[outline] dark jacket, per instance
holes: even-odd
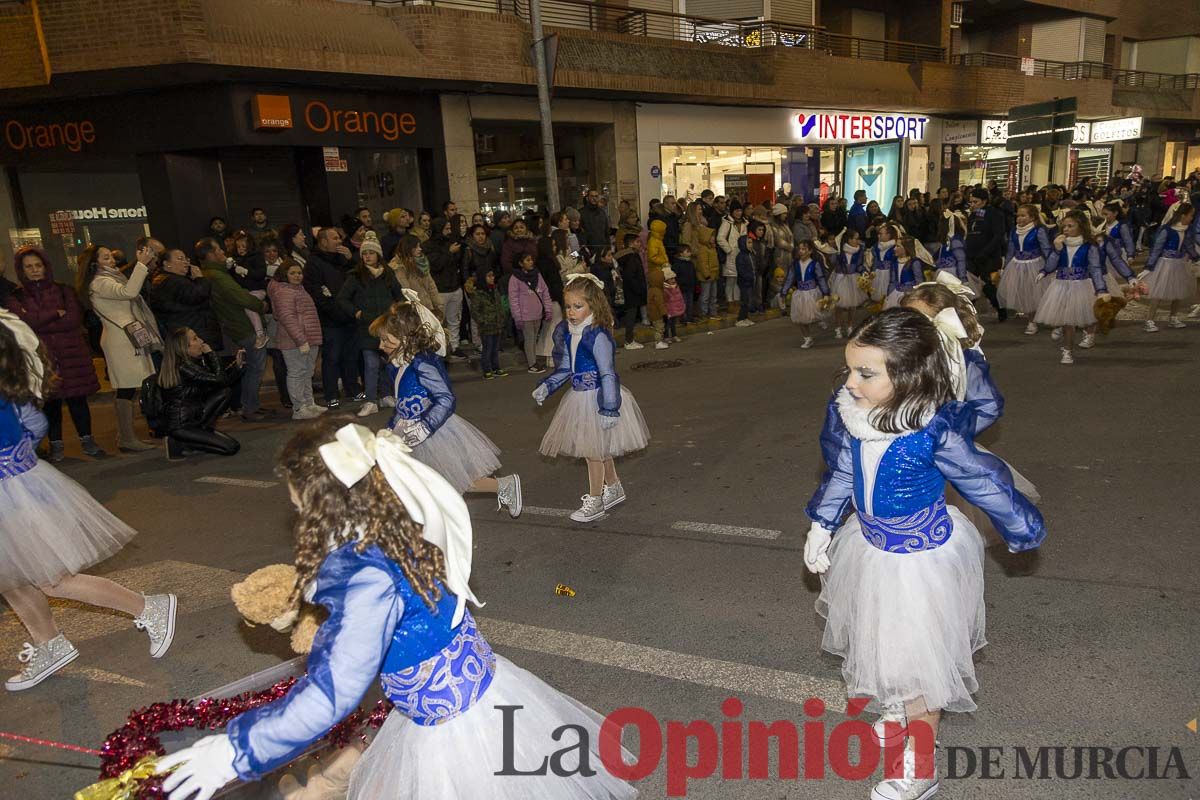
[[[822,227],[828,233],[838,234],[847,226],[848,215],[846,209],[839,207],[835,209],[828,208],[822,213],[820,222]]]
[[[473,241],[464,242],[462,253],[462,271],[464,280],[470,277],[475,277],[482,285],[488,271],[493,272],[498,284],[501,277],[501,270],[499,262],[499,252],[489,239],[488,243],[478,250]]]
[[[870,224],[870,220],[864,205],[856,202],[852,205],[847,214],[846,223],[851,229],[857,231],[861,236],[865,236],[866,231]]]
[[[702,201],[696,201],[701,203],[701,212],[705,220],[707,226],[711,228],[715,231],[719,229],[723,216],[715,207]]]
[[[499,290],[494,286],[489,289],[484,282],[480,282],[473,291],[468,293],[467,299],[472,321],[476,324],[481,335],[499,335],[504,332],[505,314]]]
[[[550,237],[544,236],[537,240],[537,254],[536,265],[548,288],[552,301],[562,304],[564,300],[563,295],[563,279],[556,256],[555,258],[553,241]]]
[[[618,281],[621,271],[620,265],[615,259],[610,263],[606,263],[598,257],[590,266],[590,273],[598,278],[603,282],[605,295],[611,307],[616,311],[620,311],[624,306],[623,278],[621,280],[620,292],[618,294]]]
[[[74,290],[53,280],[50,264],[46,261],[47,277],[35,282],[27,281],[22,271],[19,276],[23,287],[11,293],[7,301],[7,307],[33,329],[43,343],[59,381],[50,397],[65,398],[86,396],[100,391],[89,345],[84,335],[82,311]],[[63,310],[66,315],[60,316],[58,310]]]
[[[369,276],[364,267],[357,268],[349,274],[337,297],[338,306],[343,314],[356,320],[356,346],[361,350],[374,350],[379,348],[379,340],[370,334],[369,327],[376,318],[388,312],[393,303],[404,300],[402,289],[393,270],[384,266],[380,277]]]
[[[581,225],[579,236],[581,246],[595,249],[609,246],[609,232],[610,224],[607,212],[604,208],[586,203],[580,211]]]
[[[232,386],[240,377],[241,369],[236,367],[223,368],[219,357],[213,351],[196,358],[185,359],[179,366],[179,385],[168,389],[161,388],[163,413],[158,422],[157,433],[168,435],[175,430],[196,425],[202,417],[205,403],[212,394]]]
[[[211,285],[212,292],[210,302],[223,334],[233,342],[240,342],[248,339],[254,335],[254,328],[244,311],[249,310],[262,314],[266,308],[264,302],[251,295],[233,280],[224,263],[208,262],[201,266],[203,275]]]
[[[217,352],[223,350],[223,339],[219,323],[211,305],[212,284],[205,278],[194,279],[161,270],[152,280],[149,301],[156,318],[164,334],[183,328],[190,328]]]
[[[337,252],[329,253],[315,249],[309,255],[305,266],[304,286],[314,301],[323,326],[337,327],[350,325],[354,322],[353,317],[346,315],[338,305],[336,298],[346,280],[351,264],[349,259]]]
[[[671,267],[676,275],[677,284],[685,296],[689,295],[695,287],[697,283],[697,276],[695,266],[690,257],[686,259],[676,256],[671,259]]]
[[[434,232],[422,248],[430,263],[430,273],[436,283],[439,293],[448,293],[453,292],[462,286],[461,269],[462,250],[454,254],[450,250],[451,245],[456,243],[453,239],[442,236],[439,227],[441,220],[434,220]]]
[[[978,211],[972,211],[968,218],[966,235],[964,239],[964,247],[968,263],[975,262],[981,266],[994,266],[998,267],[1006,246],[1007,234],[1004,212],[1000,209],[990,206],[985,206]]]
[[[737,271],[736,282],[739,287],[753,287],[756,274],[756,260],[751,249],[750,236],[744,235],[738,238],[739,251],[735,260]]]
[[[617,261],[622,275],[625,303],[625,308],[637,308],[647,304],[648,298],[648,287],[646,275],[641,256],[638,252],[632,249],[625,249],[617,252]]]
[[[532,236],[518,238],[511,235],[506,235],[500,255],[500,261],[503,273],[509,275],[518,268],[519,261],[521,256],[528,253],[534,257],[536,264],[537,252],[537,242]],[[498,281],[499,284],[505,281]]]
[[[401,239],[408,233],[408,229],[399,229],[393,228],[381,238],[381,247],[383,251],[383,261],[386,263],[395,257],[397,248]]]

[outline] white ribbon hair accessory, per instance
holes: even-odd
[[[341,483],[351,488],[377,465],[414,522],[423,526],[423,539],[443,551],[446,567],[445,587],[458,598],[451,626],[457,626],[463,618],[467,600],[478,606],[483,605],[474,595],[469,586],[472,556],[472,529],[468,510],[460,494],[435,470],[410,456],[410,449],[387,428],[374,434],[361,425],[348,424],[338,430],[334,441],[321,446],[319,452],[327,467]]]
[[[590,282],[603,291],[605,287],[603,281],[591,273],[575,273],[567,277],[564,285],[569,286],[574,282],[578,280],[585,280]]]
[[[433,332],[438,345],[437,354],[443,357],[447,355],[447,342],[445,332],[441,323],[433,312],[421,303],[419,294],[414,290],[406,288],[402,290],[406,300],[415,305],[423,323],[429,326]]]
[[[967,285],[963,283],[954,275],[944,270],[938,271],[934,281],[918,284],[919,286],[930,285],[941,285],[958,295],[973,299],[976,296],[974,291]]]
[[[44,368],[43,362],[38,352],[40,341],[36,333],[22,320],[15,314],[5,309],[0,308],[0,322],[11,331],[20,349],[24,352],[30,373],[29,386],[30,392],[38,398],[42,398],[42,386],[44,378],[43,372]]]
[[[948,360],[952,386],[957,400],[961,401],[965,398],[966,386],[966,364],[961,341],[969,337],[956,310],[951,306],[939,312],[931,319],[937,331]]]
[[[915,252],[912,255],[924,263],[930,266],[934,266],[935,262],[932,256],[922,242],[913,238],[913,248]]]

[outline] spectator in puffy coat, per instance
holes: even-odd
[[[669,265],[669,257],[664,240],[667,230],[667,223],[661,219],[656,219],[650,223],[646,256],[648,271],[657,267],[660,270]]]
[[[530,373],[539,374],[545,371],[545,359],[537,355],[537,344],[543,325],[548,325],[552,317],[552,302],[547,284],[536,267],[535,256],[524,252],[519,257],[516,270],[510,278],[507,290],[511,315],[515,325],[522,331],[526,358]]]
[[[646,275],[647,287],[647,314],[655,331],[656,348],[664,350],[667,346],[663,340],[665,321],[667,316],[666,301],[664,290],[665,275],[664,268],[656,263],[652,262]]]
[[[92,436],[88,397],[100,389],[93,363],[91,351],[83,331],[82,311],[73,288],[55,282],[49,256],[40,248],[27,246],[19,249],[14,256],[14,269],[22,287],[10,293],[6,303],[8,309],[17,315],[36,333],[43,344],[58,379],[46,396],[43,411],[49,423],[50,460],[56,462],[64,459],[62,408],[66,403],[85,453],[91,456],[105,455]]]
[[[725,301],[731,303],[738,299],[735,292],[738,274],[737,259],[740,252],[739,239],[747,233],[747,225],[741,205],[735,201],[730,204],[729,213],[724,217],[717,235],[717,245],[725,254],[725,259],[722,265],[721,275],[725,280]]]
[[[161,269],[152,279],[149,301],[164,335],[182,328],[190,328],[216,351],[222,350],[222,336],[219,324],[211,305],[211,283],[204,277],[200,268],[191,264],[183,250],[173,247],[163,254]]]
[[[430,274],[430,263],[423,250],[420,241],[414,236],[410,235],[403,238],[397,248],[397,255],[389,264],[402,288],[416,293],[420,303],[439,317],[443,317],[443,311],[439,294],[435,283]]]
[[[477,275],[469,277],[464,287],[472,319],[476,325],[481,339],[481,352],[480,365],[485,379],[508,376],[506,372],[499,367],[499,341],[506,323],[506,316],[497,285],[494,268],[487,268]]]
[[[286,363],[288,390],[293,403],[293,419],[300,420],[310,419],[325,413],[326,407],[316,405],[312,387],[312,381],[320,347],[323,342],[321,323],[315,304],[304,286],[304,267],[294,261],[286,260],[268,284],[268,295],[277,325],[276,343]]]
[[[378,339],[370,334],[369,327],[373,321],[388,312],[393,303],[405,300],[402,289],[394,274],[383,262],[383,251],[373,233],[368,233],[360,247],[359,255],[361,262],[344,283],[337,299],[342,311],[356,320],[356,345],[363,358],[366,401],[357,413],[361,418],[379,411],[379,375],[382,368]],[[447,265],[447,269],[458,275],[458,268]]]
[[[240,365],[226,371],[212,348],[191,330],[184,327],[169,334],[164,343],[163,364],[156,381],[162,394],[163,413],[156,425],[157,432],[165,437],[168,460],[179,460],[191,452],[206,452],[227,456],[236,455],[241,445],[230,436],[215,429],[217,420],[229,407],[240,372]]]
[[[527,225],[523,219],[517,219],[513,223],[508,232],[501,248],[500,261],[503,274],[500,278],[499,284],[503,287],[508,276],[512,274],[518,267],[520,255],[528,254],[532,256],[536,264],[537,252],[536,241],[529,231]]]

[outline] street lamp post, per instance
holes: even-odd
[[[540,0],[529,0],[535,66],[537,79],[537,87],[544,165],[547,188],[547,199],[550,213],[560,209],[554,141],[549,92],[549,79],[547,67],[545,40],[542,26]]]

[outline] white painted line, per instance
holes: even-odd
[[[714,659],[596,637],[492,619],[478,619],[487,639],[492,643],[670,679],[729,691],[734,694],[747,694],[799,704],[818,696],[830,707],[841,708],[846,702],[845,688],[841,681],[751,665]]]
[[[575,511],[571,509],[564,509],[524,505],[523,509],[523,513],[545,516],[560,517],[568,517]]]
[[[123,675],[92,667],[78,667],[71,665],[62,671],[63,675],[81,677],[93,681],[116,685],[123,685],[138,688],[148,688],[146,683]]]
[[[252,488],[270,488],[276,486],[278,482],[247,479],[232,478],[220,476],[205,476],[195,479],[195,482],[204,483],[245,487]]]
[[[779,530],[732,526],[698,522],[680,521],[672,524],[672,530],[687,531],[765,539],[776,539],[783,533]]]

